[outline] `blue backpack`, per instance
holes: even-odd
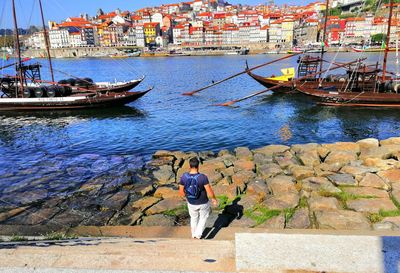
[[[184,190],[187,198],[190,199],[198,199],[200,196],[201,190],[199,187],[198,182],[198,178],[200,175],[201,174],[197,174],[193,176],[192,177],[189,173],[185,173],[185,175],[187,179],[184,186]]]

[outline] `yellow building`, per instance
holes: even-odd
[[[293,40],[294,30],[294,20],[292,19],[284,19],[282,22],[281,27],[282,35],[282,39],[285,43],[290,44],[291,44]]]
[[[144,26],[144,30],[146,46],[147,45],[151,44],[149,43],[154,43],[158,35],[159,37],[160,33],[160,24],[155,22],[150,22],[152,23],[145,23]]]

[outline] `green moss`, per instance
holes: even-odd
[[[162,214],[169,216],[173,216],[188,215],[188,209],[186,204],[183,205],[177,208],[171,210],[165,211]]]
[[[400,216],[400,210],[385,211],[381,210],[380,209],[379,214],[382,217],[395,217]]]
[[[301,208],[307,208],[308,206],[308,201],[306,197],[304,196],[300,198],[298,207]]]
[[[345,202],[350,201],[348,200],[366,199],[370,199],[377,198],[376,196],[366,195],[360,195],[349,193],[344,191],[337,193],[328,192],[323,190],[319,192],[320,195],[324,197],[334,197],[340,201]]]
[[[242,195],[238,195],[233,198],[234,199],[230,199],[225,195],[220,195],[215,197],[217,198],[219,204],[218,206],[218,210],[224,210],[226,206],[227,206],[231,205],[234,201],[242,197],[240,196]]]
[[[10,239],[11,242],[14,242],[27,241],[28,239],[22,236],[17,235],[13,235]]]
[[[375,213],[368,215],[368,219],[369,219],[371,223],[377,223],[382,221],[383,219],[383,217],[378,213]]]
[[[390,197],[395,206],[400,210],[400,203],[392,194]]]
[[[45,240],[61,240],[76,239],[79,237],[75,235],[67,235],[66,233],[60,232],[52,232],[50,233],[49,233],[44,236],[45,238]]]
[[[284,209],[285,223],[288,223],[289,221],[293,216],[295,214],[296,208],[286,208],[288,209]]]
[[[281,210],[271,210],[264,206],[258,204],[253,207],[253,208],[245,210],[244,215],[249,218],[255,221],[257,226],[272,218],[281,214]]]

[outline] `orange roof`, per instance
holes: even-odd
[[[201,17],[211,17],[212,15],[212,13],[210,12],[204,12],[200,13],[196,16]]]
[[[144,27],[155,27],[159,25],[160,24],[155,22],[149,22],[151,23],[146,23],[145,22]]]
[[[73,22],[87,22],[87,20],[83,18],[79,17],[69,17],[68,19]]]
[[[214,15],[214,19],[222,19],[226,18],[226,14],[224,13],[217,13],[215,14]]]
[[[112,18],[116,16],[116,13],[114,12],[112,12],[107,14],[101,15],[100,14],[99,19],[107,19]]]
[[[352,18],[347,18],[347,21],[365,21],[365,18],[359,17],[350,17]]]

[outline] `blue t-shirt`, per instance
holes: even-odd
[[[209,182],[207,176],[203,174],[200,174],[197,179],[198,183],[198,186],[200,190],[200,195],[198,199],[187,199],[188,202],[193,205],[200,205],[208,203],[210,201],[209,200],[204,186],[210,183]],[[180,182],[180,184],[184,186],[185,186],[185,183],[188,182],[188,175],[192,177],[193,177],[198,174],[195,174],[186,173],[181,177]]]

